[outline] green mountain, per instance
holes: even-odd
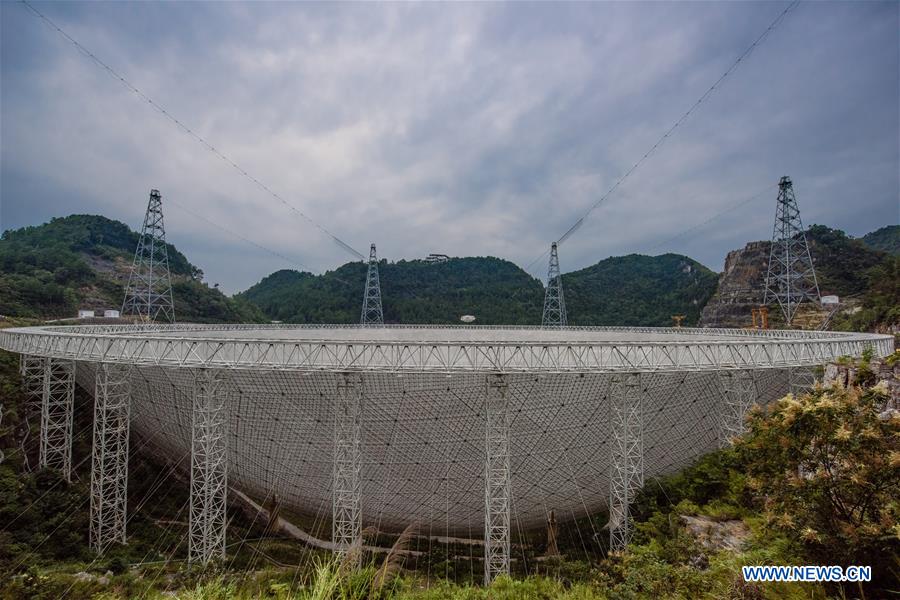
[[[869,284],[868,271],[882,263],[886,257],[885,253],[871,248],[861,240],[849,237],[843,231],[820,225],[812,225],[806,233],[810,246],[810,252],[814,261],[820,290],[823,295],[834,294],[841,296],[852,296],[864,293]]]
[[[468,314],[476,316],[478,324],[536,324],[540,322],[543,299],[543,289],[541,283],[511,262],[492,257],[452,258],[444,263],[431,263],[421,260],[390,262],[382,260],[379,267],[385,321],[389,323],[459,323],[460,316]],[[271,319],[301,323],[359,323],[367,265],[354,261],[320,276],[288,270],[273,273],[237,296],[258,305]]]
[[[379,265],[385,321],[391,323],[458,323],[461,315],[475,315],[478,324],[513,324],[534,325],[540,323],[544,292],[541,283],[511,262],[492,257],[451,258],[444,263],[430,263],[421,260],[390,262],[382,260]],[[695,261],[679,255],[669,254],[656,257],[634,255],[607,259],[592,267],[562,276],[570,324],[578,325],[669,325],[673,314],[687,314],[687,322],[696,322],[700,308],[715,290],[716,275]],[[364,263],[348,263],[321,276],[287,270],[275,272],[238,296],[260,307],[265,314],[276,320],[306,323],[318,322],[355,323],[359,320],[366,269]]]
[[[861,241],[868,247],[895,255],[900,255],[900,225],[890,225],[869,233],[862,237]]]
[[[0,238],[0,314],[15,317],[73,317],[79,308],[100,310],[120,307],[139,235],[120,222],[96,215],[73,215],[63,218],[55,218],[46,224],[5,231]],[[172,245],[167,245],[177,317],[180,321],[212,322],[261,321],[266,320],[257,308],[245,302],[229,298],[202,282],[203,273]]]
[[[695,325],[699,319],[701,309],[716,290],[717,274],[690,258],[675,254],[666,254],[653,257],[634,254],[626,256],[608,258],[592,266],[563,276],[563,284],[570,325],[609,325],[668,326],[672,324],[672,315],[685,314],[684,325]]]

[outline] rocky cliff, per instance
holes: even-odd
[[[767,241],[749,242],[743,249],[728,252],[725,262],[724,271],[719,275],[717,291],[701,311],[700,326],[707,327],[749,327],[751,323],[751,309],[761,305],[764,297],[766,270],[771,244]]]

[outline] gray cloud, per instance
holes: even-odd
[[[434,251],[460,255],[493,254],[525,265],[535,258],[622,175],[731,63],[786,5],[769,3],[585,4],[36,4],[39,8],[140,88],[273,189],[361,251],[373,240],[384,258],[413,258]],[[858,235],[898,220],[898,88],[898,5],[894,3],[801,3],[695,115],[616,192],[560,250],[565,270],[579,268],[611,255],[646,250],[775,183],[781,174],[791,174],[805,222],[822,222]],[[350,258],[324,235],[250,183],[103,72],[20,5],[0,5],[1,99],[0,228],[19,227],[74,212],[101,213],[138,227],[149,188],[247,237],[318,270],[333,268]],[[210,226],[171,203],[165,208],[169,238],[229,292],[245,288],[274,269],[292,266]],[[727,250],[770,235],[775,191],[653,252],[681,251],[719,269]]]

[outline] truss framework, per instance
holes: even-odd
[[[74,396],[74,383],[75,363],[71,360],[48,358],[44,360],[44,368],[39,463],[41,467],[55,469],[61,472],[67,481],[71,481],[71,461]]]
[[[542,327],[563,327],[567,325],[567,318],[558,256],[557,243],[552,243],[549,262],[547,287],[545,293],[545,297],[542,320]]]
[[[380,326],[384,324],[381,296],[380,283],[378,268],[378,262],[375,244],[371,244],[361,317],[360,325],[367,326]]]
[[[764,304],[775,301],[781,309],[785,319],[785,323],[790,326],[799,304],[807,300],[816,303],[820,303],[820,295],[816,276],[793,188],[791,179],[785,176],[780,179],[775,222],[767,271]]]
[[[788,370],[789,376],[789,384],[791,393],[796,396],[810,390],[816,383],[815,369],[810,367],[795,367]]]
[[[628,373],[615,376],[612,381],[609,394],[611,441],[609,519],[609,542],[611,551],[620,552],[625,550],[630,540],[632,526],[631,522],[630,507],[638,490],[643,486],[644,472],[644,432],[643,393],[641,386],[641,375],[637,373]]]
[[[22,354],[20,358],[20,374],[22,381],[23,389],[29,400],[34,402],[39,406],[43,393],[43,384],[45,365],[44,358],[37,356]]]
[[[291,329],[283,328],[191,325],[162,327],[112,327],[32,328],[0,330],[0,347],[13,352],[97,362],[120,362],[140,366],[160,366],[250,370],[414,372],[532,372],[555,373],[695,371],[754,368],[773,368],[822,365],[845,355],[858,356],[870,346],[878,357],[893,353],[893,338],[887,335],[809,331],[753,331],[653,328],[569,328],[557,331],[572,331],[572,341],[539,338],[540,328],[496,328],[497,332],[513,329],[522,333],[522,340],[428,340],[425,335],[447,329],[385,326],[384,330],[422,329],[422,340],[366,339],[362,332],[357,340],[328,338],[328,331],[343,331],[342,327],[296,328],[305,339],[265,338],[267,332]],[[606,332],[673,335],[673,341],[618,341],[577,339],[595,331],[599,338]],[[308,332],[319,330],[324,334],[311,339]],[[468,332],[470,328],[452,327],[452,331]],[[221,335],[224,331],[236,332],[230,339]]]
[[[360,486],[361,468],[361,426],[363,406],[363,378],[358,374],[347,373],[343,375],[337,386],[335,400],[332,514],[332,539],[338,554],[345,555],[354,543],[361,543],[362,519]]]
[[[122,308],[122,315],[135,315],[148,322],[160,320],[171,323],[175,323],[175,315],[167,248],[160,192],[154,189],[150,191],[150,196],[126,290]]]
[[[485,585],[489,585],[497,576],[509,574],[511,493],[510,492],[510,446],[509,431],[510,427],[508,385],[502,375],[487,376],[487,389],[485,407],[486,450],[485,483],[485,554],[484,558],[485,578]]]
[[[225,558],[225,550],[227,486],[227,438],[228,420],[226,384],[218,371],[205,369],[195,372],[192,408],[191,468],[188,563],[206,564],[213,560]]]
[[[112,364],[99,364],[96,370],[90,506],[90,545],[95,552],[102,555],[112,543],[124,544],[126,540],[126,517],[130,416],[130,401],[129,370],[127,366]]]
[[[719,441],[722,448],[730,446],[736,438],[742,435],[746,430],[746,418],[749,411],[758,398],[755,381],[752,371],[743,370],[719,372],[718,374],[723,393],[722,409],[720,419],[720,432]]]

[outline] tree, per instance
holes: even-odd
[[[796,397],[791,394],[774,404],[767,412],[757,411],[750,416],[748,433],[738,447],[744,458],[750,487],[760,500],[769,525],[785,532],[803,545],[811,558],[823,560],[822,564],[873,565],[873,581],[888,582],[897,568],[892,559],[900,548],[900,417],[896,411],[884,411],[887,395],[883,386],[845,388],[836,384]]]

